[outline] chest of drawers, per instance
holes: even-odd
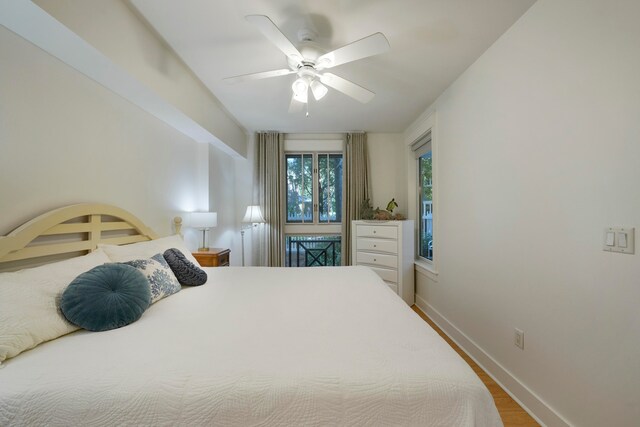
[[[404,221],[352,221],[352,265],[367,265],[380,276],[390,288],[400,296],[409,305],[413,305],[415,296],[414,283],[414,260],[415,256],[414,243],[414,223],[411,219]]]

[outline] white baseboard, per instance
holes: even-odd
[[[556,427],[570,427],[569,423],[532,391],[495,360],[461,331],[416,293],[415,300],[417,306],[450,338],[468,355],[516,401],[527,412],[538,422],[543,426]]]

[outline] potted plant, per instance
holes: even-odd
[[[393,197],[392,199],[387,205],[385,211],[379,208],[373,209],[369,199],[365,199],[361,204],[360,215],[361,219],[366,220],[377,220],[382,221],[399,220],[403,220],[407,219],[400,213],[393,214],[393,210],[399,206]]]

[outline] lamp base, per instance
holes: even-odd
[[[203,228],[202,231],[202,247],[200,247],[198,248],[198,252],[205,252],[209,251],[209,247],[204,247],[205,243],[206,245],[205,234],[208,229],[209,228]]]

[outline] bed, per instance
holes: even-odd
[[[279,268],[233,267],[225,268],[204,268],[209,278],[204,286],[186,287],[150,306],[136,323],[101,333],[79,330],[41,344],[1,363],[0,373],[0,425],[245,425],[249,426],[334,425],[392,425],[487,426],[502,425],[490,393],[467,364],[374,273],[365,267]],[[12,263],[49,257],[62,248],[52,249],[51,245],[66,245],[63,253],[94,250],[100,242],[136,243],[155,238],[155,234],[127,212],[104,205],[74,205],[52,219],[45,214],[0,240],[0,263]],[[80,242],[50,243],[51,230],[81,235]],[[45,243],[32,244],[43,236]],[[125,235],[114,236],[116,230]]]

